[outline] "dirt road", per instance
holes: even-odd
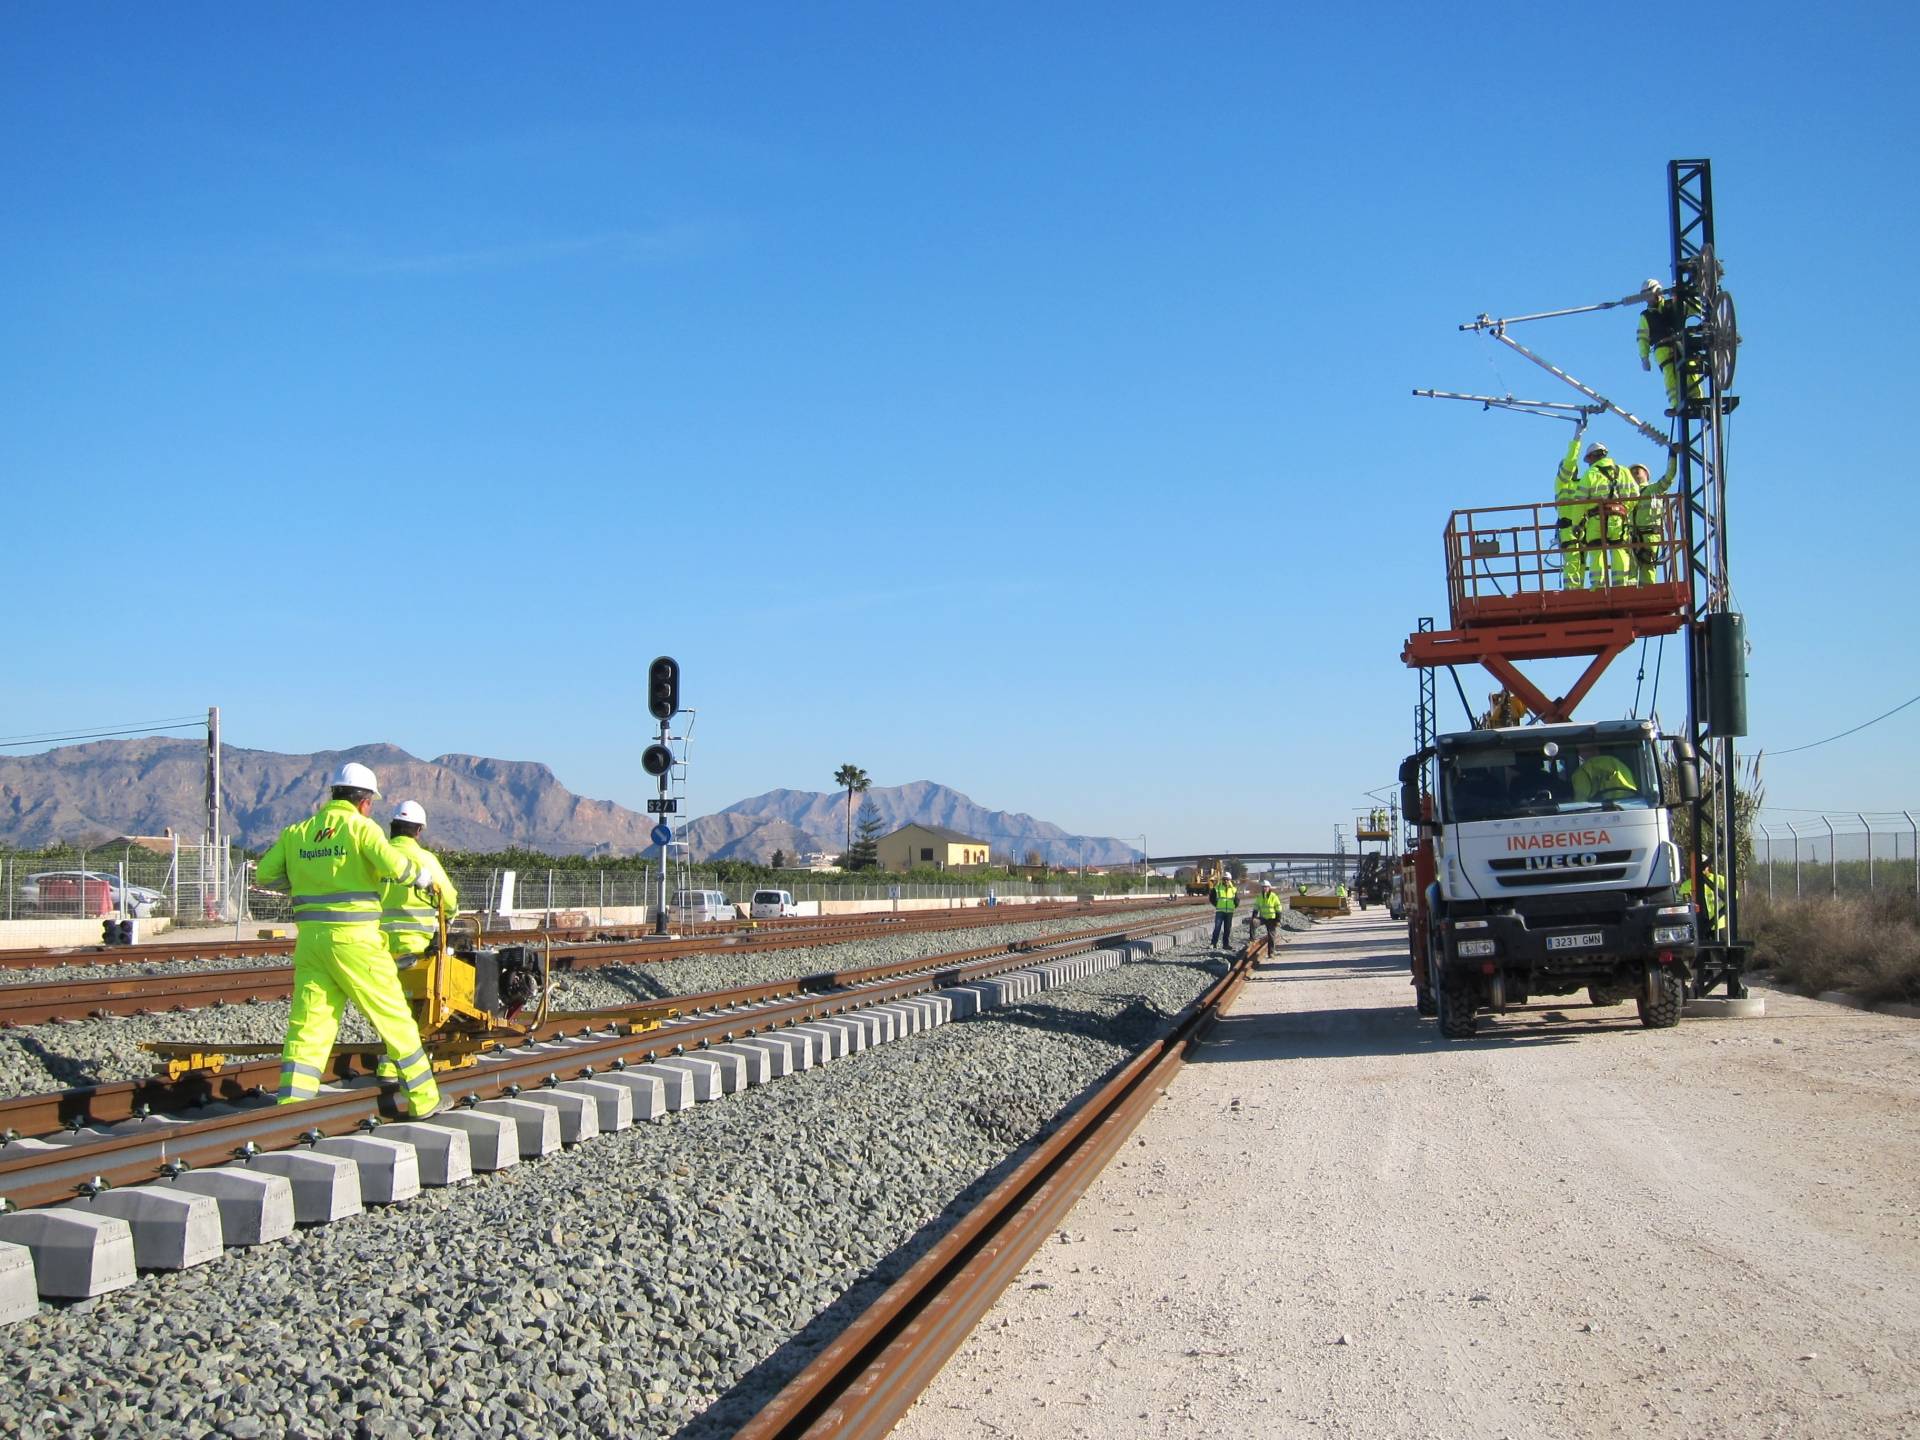
[[[1125,1149],[896,1433],[903,1437],[1197,1435],[1495,1437],[1920,1436],[1920,1024],[1766,991],[1767,1017],[1643,1031],[1631,1007],[1539,1006],[1485,1023],[1479,1040],[1448,1044],[1414,1014],[1405,973],[1405,931],[1376,912],[1317,926],[1260,968],[1238,1004]]]

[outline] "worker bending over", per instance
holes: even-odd
[[[362,764],[346,763],[333,776],[330,800],[311,818],[284,829],[258,865],[258,880],[266,885],[288,884],[298,931],[293,960],[292,999],[278,1097],[281,1104],[310,1099],[317,1093],[337,1034],[342,1003],[349,1000],[364,1013],[382,1041],[404,1087],[409,1114],[418,1119],[440,1108],[440,1093],[380,930],[383,881],[419,887],[433,883],[421,863],[395,848],[368,815],[378,790],[375,774]]]

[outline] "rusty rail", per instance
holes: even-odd
[[[1252,961],[1267,950],[1264,934],[1245,946],[1229,971],[1177,1017],[1172,1028],[1058,1118],[1005,1179],[824,1349],[736,1434],[736,1440],[825,1440],[825,1436],[878,1440],[892,1430],[1039,1245],[1067,1213],[1144,1115],[1157,1095],[1239,988]]]

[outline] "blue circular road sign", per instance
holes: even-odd
[[[656,824],[651,833],[651,839],[654,844],[664,846],[670,843],[672,839],[672,832],[670,826],[664,822]]]

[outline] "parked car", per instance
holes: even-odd
[[[692,924],[718,922],[736,919],[735,911],[723,892],[718,890],[684,890],[675,892],[670,911],[670,919],[677,924]]]
[[[776,889],[764,889],[753,892],[750,904],[750,918],[755,920],[792,917],[799,913],[790,891]]]
[[[132,884],[126,885],[124,897],[119,876],[103,872],[69,870],[34,873],[21,880],[19,899],[24,908],[77,916],[95,916],[122,909],[135,918],[146,918],[164,911],[167,897],[159,890]]]

